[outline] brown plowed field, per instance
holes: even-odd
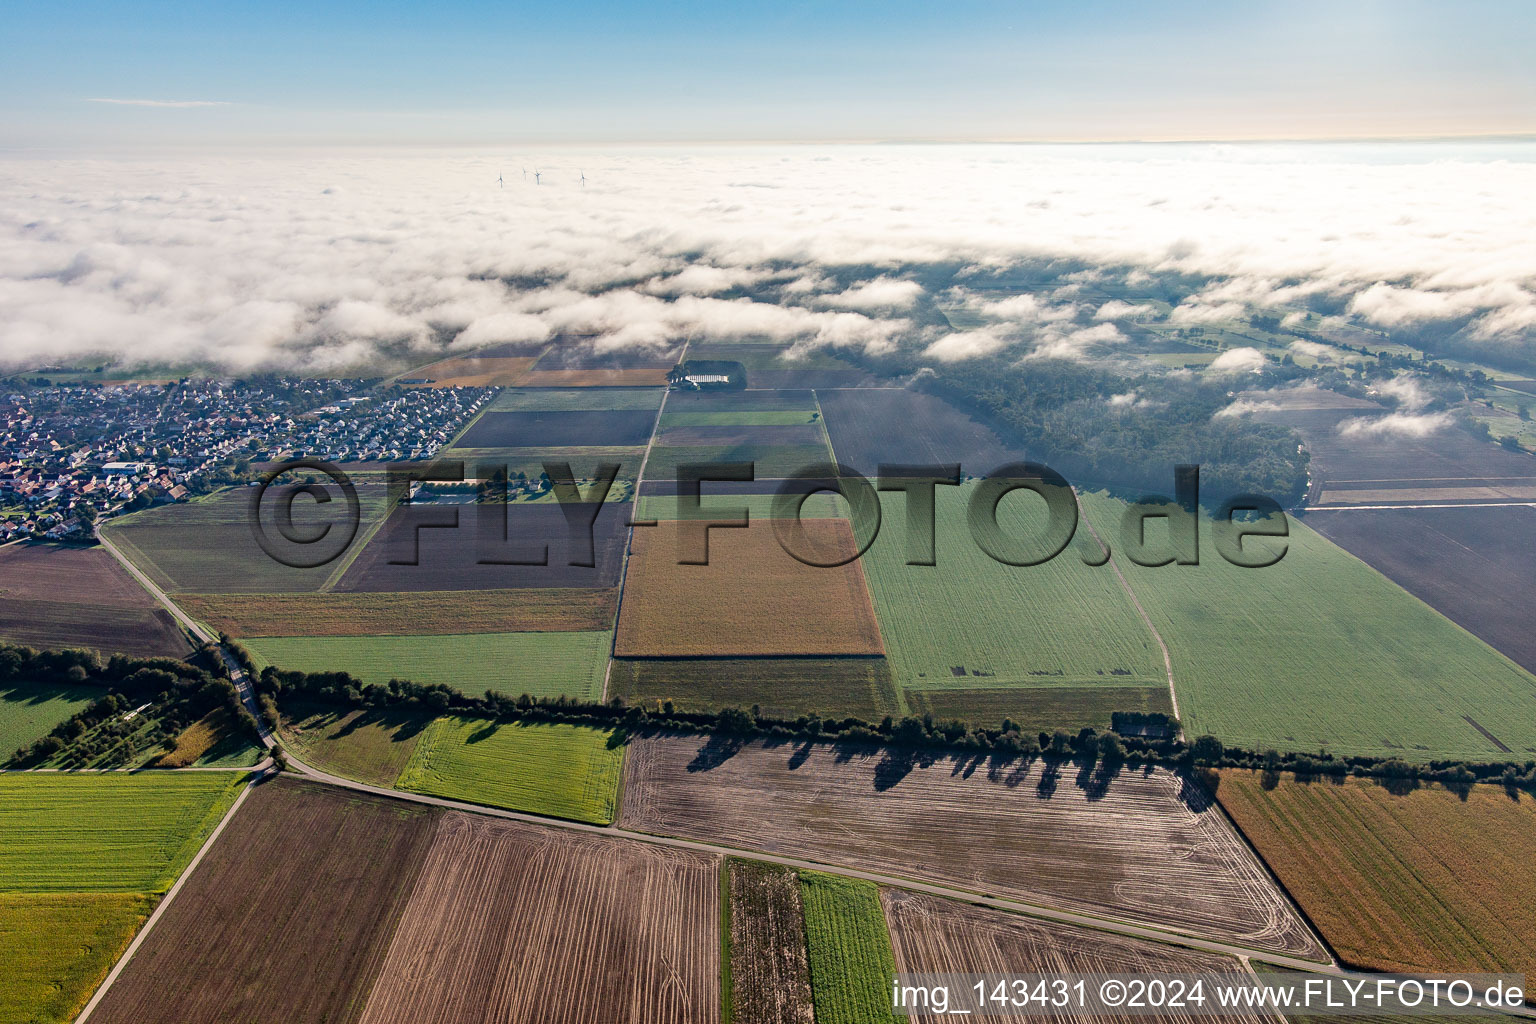
[[[718,860],[687,852],[450,812],[444,816],[416,889],[388,951],[379,980],[361,1018],[364,1024],[414,1024],[602,1022],[612,1024],[716,1022],[720,1017],[719,965],[720,949]]]
[[[770,520],[759,520],[747,528],[709,530],[708,565],[678,565],[684,529],[700,525],[666,521],[636,531],[622,600],[615,653],[620,657],[875,655],[885,651],[860,561],[833,568],[809,567],[781,549]],[[802,520],[808,548],[823,554],[851,555],[856,547],[846,520]]]
[[[814,1018],[803,909],[798,873],[786,868],[760,862],[733,860],[729,866],[733,1019],[738,1024],[813,1024]]]
[[[670,366],[651,368],[578,369],[534,369],[525,374],[520,385],[527,388],[599,387],[641,387],[666,386]]]
[[[552,589],[616,586],[632,504],[614,501],[599,507],[593,525],[594,567],[571,565],[572,559],[586,555],[571,542],[564,508],[556,502],[529,503],[399,506],[345,572],[335,590],[346,593],[411,592],[518,589],[526,587]],[[488,560],[536,559],[547,545],[547,564],[495,564]],[[457,528],[418,527],[425,523],[451,523],[457,511]],[[576,518],[584,520],[591,507],[585,505]],[[417,564],[397,564],[415,556]]]
[[[214,628],[239,637],[414,635],[455,635],[492,632],[595,631],[610,629],[617,600],[617,588],[568,588],[550,589],[530,587],[520,589],[402,593],[255,594],[251,595],[179,594],[175,600],[187,614]]]
[[[1067,910],[1197,932],[1279,952],[1321,957],[1322,951],[1290,905],[1201,786],[1162,769],[1085,773],[1072,764],[1050,773],[1042,762],[995,763],[984,757],[915,761],[879,748],[754,742],[738,749],[719,740],[659,736],[635,739],[628,752],[622,825],[629,828],[814,859],[947,884]]]
[[[145,1024],[151,1022],[226,1024],[233,1021],[340,1022],[355,1019],[381,965],[385,948],[430,847],[438,812],[423,806],[366,796],[280,777],[253,791],[92,1015],[93,1024]]]
[[[173,620],[104,548],[25,542],[0,549],[0,638],[42,648],[91,648],[107,653],[119,652],[139,656],[185,656],[193,649]]]
[[[1242,972],[1241,964],[1229,957],[1166,946],[1091,930],[1038,921],[911,892],[883,889],[882,898],[899,973],[1015,975],[1073,973],[1143,973],[1148,974]],[[1187,1013],[1169,1012],[1156,1015],[1104,1015],[1057,1018],[1062,1020],[1191,1022],[1198,1019]],[[920,1011],[908,1018],[915,1022],[941,1022],[950,1018]],[[1262,1013],[1224,1015],[1223,1020],[1269,1021]]]

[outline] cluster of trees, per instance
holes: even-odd
[[[121,755],[127,757],[171,735],[222,706],[255,737],[255,722],[242,706],[232,682],[199,666],[171,658],[135,658],[117,655],[104,662],[93,650],[40,651],[27,647],[0,643],[0,685],[22,682],[100,687],[104,695],[31,745],[16,750],[12,761],[25,768],[65,754],[66,764],[84,764]],[[147,735],[139,735],[142,723],[123,721],[122,714],[146,703],[153,707],[148,713],[157,722]]]
[[[491,691],[477,698],[442,684],[419,684],[404,680],[366,685],[345,672],[308,673],[267,667],[257,679],[263,713],[272,729],[278,725],[278,700],[284,695],[355,707],[419,707],[426,711],[505,720],[556,721],[635,731],[666,730],[700,734],[721,733],[744,738],[767,737],[868,744],[998,756],[1006,759],[1043,757],[1091,762],[1288,770],[1303,775],[1357,775],[1447,782],[1502,781],[1511,786],[1536,787],[1536,761],[1521,765],[1440,761],[1420,765],[1389,759],[1251,751],[1226,747],[1214,736],[1202,736],[1187,744],[1181,737],[1179,720],[1160,713],[1115,712],[1112,730],[1038,731],[1006,719],[996,727],[973,725],[962,720],[912,716],[873,723],[854,717],[824,717],[810,713],[791,720],[766,716],[758,709],[726,708],[716,712],[683,712],[668,701],[652,708],[627,705],[618,698],[605,704],[558,698],[511,697]]]

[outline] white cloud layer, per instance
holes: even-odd
[[[1325,293],[1382,326],[1463,317],[1480,337],[1505,338],[1536,327],[1536,162],[1461,159],[1453,148],[1431,158],[1393,159],[1345,148],[851,147],[508,154],[504,159],[450,153],[0,160],[0,364],[11,367],[105,356],[124,364],[205,362],[228,368],[345,369],[387,350],[396,361],[495,342],[537,343],[564,332],[596,335],[600,346],[663,345],[682,336],[763,337],[801,348],[840,343],[881,350],[917,333],[926,287],[904,268],[938,261],[968,268],[975,277],[1029,261],[1060,258],[1093,264],[1048,297],[992,298],[972,287],[971,304],[991,326],[917,341],[940,360],[1019,345],[1024,353],[1071,355],[1118,338],[1091,332],[1138,311],[1119,300],[1080,313],[1078,294],[1104,280],[1135,285],[1165,271],[1223,277],[1176,307],[1175,320],[1192,324],[1258,305]],[[1219,370],[1257,365],[1237,349],[1212,364]],[[543,170],[542,187],[516,173],[523,164]],[[1079,317],[1101,321],[1095,328],[1072,328]]]
[[[1341,421],[1337,428],[1338,433],[1346,437],[1369,438],[1422,438],[1451,426],[1455,420],[1450,413],[1440,412],[1427,414],[1391,413],[1377,417],[1356,417]]]

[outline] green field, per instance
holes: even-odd
[[[708,711],[733,706],[745,709],[757,704],[767,717],[794,718],[803,714],[858,717],[874,723],[901,710],[886,660],[876,658],[692,658],[679,660],[615,659],[609,681],[609,696],[622,698],[629,703],[654,707],[668,700],[683,711]]]
[[[396,784],[398,789],[514,810],[600,824],[614,821],[623,756],[622,744],[610,744],[611,732],[562,724],[519,724],[447,717],[435,721],[423,732],[415,751]]]
[[[347,671],[366,683],[387,683],[392,677],[424,684],[441,683],[475,695],[491,689],[508,695],[566,696],[589,700],[599,700],[611,642],[610,631],[575,632],[489,633],[464,635],[254,638],[242,641],[258,663],[304,671]]]
[[[0,1024],[62,1024],[75,1018],[126,947],[151,908],[152,899],[142,894],[0,895]]]
[[[241,593],[304,592],[319,590],[348,557],[344,555],[331,564],[305,569],[291,568],[271,558],[258,544],[251,529],[249,505],[254,488],[227,489],[186,503],[164,505],[110,521],[102,530],[146,574],[168,592]],[[362,549],[360,542],[381,519],[388,503],[386,486],[358,486],[361,522],[350,552]],[[294,522],[299,531],[312,529],[336,517],[317,514],[342,508],[338,487],[326,483],[333,502],[323,507],[301,495],[293,502]]]
[[[906,565],[904,494],[883,493],[883,529],[862,560],[896,682],[905,689],[996,689],[1002,687],[1155,685],[1166,682],[1160,651],[1109,568],[1084,566],[1074,545],[1043,566],[1015,567],[995,561],[974,543],[967,524],[967,501],[974,485],[936,488],[936,566]],[[1007,497],[998,508],[998,521],[1008,533],[1027,537],[1044,521],[1043,503],[1030,494]]]
[[[802,872],[801,879],[805,925],[815,1016],[817,1024],[868,1024],[901,1019],[893,1014],[890,985],[897,972],[878,887],[874,883],[813,872]]]
[[[0,870],[0,892],[163,892],[168,888],[236,798],[246,775],[238,772],[153,772],[138,774],[60,775],[44,774],[0,774]]]
[[[1115,711],[1172,713],[1170,694],[1166,685],[1147,686],[1053,686],[958,690],[908,690],[905,696],[913,714],[931,713],[936,719],[959,718],[978,725],[997,726],[1006,717],[1020,724],[1026,732],[1049,731],[1060,728],[1075,732],[1084,727],[1108,731]]]
[[[0,765],[8,760],[20,748],[28,746],[49,733],[56,725],[68,719],[106,692],[96,687],[25,683],[7,683],[0,687]]]
[[[1147,568],[1116,558],[1170,650],[1180,707],[1188,734],[1213,733],[1232,746],[1411,758],[1525,759],[1536,745],[1536,678],[1314,531],[1292,519],[1288,554],[1276,565],[1263,569],[1241,569],[1221,559],[1205,529],[1200,565]],[[1122,502],[1096,494],[1083,499],[1101,536],[1118,539]],[[1504,754],[1462,717],[1477,721],[1517,753]]]
[[[383,787],[392,787],[415,751],[421,732],[432,722],[432,716],[399,709],[347,709],[331,705],[299,703],[284,700],[282,740],[299,760],[340,776]]]
[[[757,479],[774,479],[786,477],[818,464],[825,464],[832,461],[830,450],[820,445],[748,444],[733,445],[657,446],[651,449],[645,468],[645,479],[676,479],[678,465],[692,463],[754,462]]]

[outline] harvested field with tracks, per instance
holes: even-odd
[[[1479,784],[1463,794],[1432,785],[1397,794],[1369,779],[1301,782],[1291,776],[1267,779],[1257,771],[1223,770],[1217,797],[1343,959],[1371,971],[1498,971],[1536,975],[1536,870],[1529,853],[1536,845],[1536,807],[1527,795],[1516,799],[1501,787]]]
[[[464,1021],[539,1024],[603,1021],[618,1024],[712,1024],[720,1019],[719,959],[721,947],[717,858],[684,851],[448,812],[444,817],[361,1018],[362,1024],[457,1024]]]
[[[106,653],[122,653],[143,657],[158,656],[185,657],[193,648],[175,622],[105,548],[33,542],[26,542],[0,548],[0,639],[42,648],[91,648]]]
[[[653,527],[636,530],[621,608],[615,655],[627,657],[671,657],[737,655],[878,655],[884,650],[860,562],[824,569],[802,563],[781,549],[771,522],[763,521],[743,529],[710,529],[708,536],[708,565],[680,565],[685,538],[704,530],[700,524],[664,521]],[[806,543],[815,551],[845,558],[856,550],[852,533],[845,520],[804,520]]]
[[[1147,942],[1132,938],[1031,919],[912,892],[885,889],[881,894],[898,970],[903,973],[1016,975],[1069,973],[1148,974],[1242,972],[1242,967],[1234,958]],[[1171,1022],[1202,1020],[1189,1014],[1172,1012],[1153,1016],[1101,1015],[1091,1019],[1108,1022],[1157,1020]],[[907,1020],[936,1024],[950,1018],[932,1013],[915,1013]],[[1225,1016],[1222,1020],[1268,1021],[1273,1019],[1261,1013]]]
[[[237,637],[429,635],[559,631],[599,631],[611,628],[617,603],[617,588],[548,588],[528,587],[503,590],[293,594],[179,594],[176,603],[192,618]]]
[[[92,1015],[92,1024],[139,1024],[149,1020],[196,1024],[223,1024],[230,1021],[342,1021],[354,1019],[377,976],[385,948],[415,883],[431,842],[439,811],[280,777],[255,788]]]
[[[946,757],[926,762],[881,748],[757,742],[738,747],[720,739],[657,736],[633,739],[628,754],[622,824],[628,828],[846,864],[1095,915],[1146,922],[1173,931],[1188,929],[1279,952],[1316,957],[1322,952],[1293,909],[1200,785],[1161,769],[1086,772],[1069,763],[1052,770],[1042,761],[997,763],[986,757]]]
[[[733,860],[728,864],[733,1021],[737,1024],[813,1024],[814,1017],[799,874],[785,867],[753,861]]]

